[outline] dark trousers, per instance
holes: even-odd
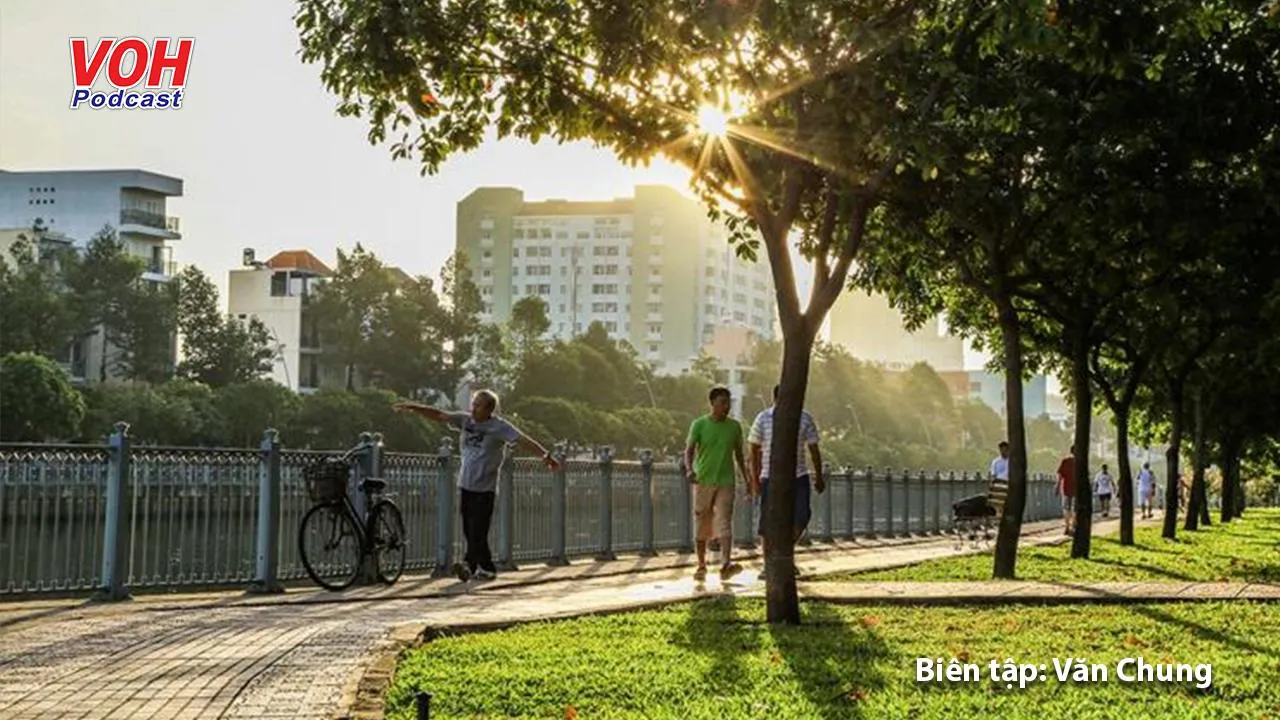
[[[466,542],[465,561],[469,569],[473,572],[480,568],[491,572],[495,571],[488,539],[495,504],[496,492],[477,492],[461,489],[460,508],[463,532]]]

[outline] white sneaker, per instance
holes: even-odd
[[[496,572],[480,568],[475,572],[474,577],[477,581],[483,581],[496,579]]]

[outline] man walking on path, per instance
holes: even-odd
[[[1149,463],[1144,463],[1142,470],[1138,473],[1138,495],[1143,519],[1151,518],[1153,514],[1153,501],[1155,493],[1155,478],[1153,472],[1150,470]]]
[[[1104,464],[1099,472],[1095,477],[1093,485],[1094,494],[1098,497],[1102,517],[1109,517],[1109,511],[1114,485],[1112,476],[1108,473],[1108,466]]]
[[[795,486],[793,512],[794,541],[798,542],[806,530],[811,518],[811,479],[805,456],[806,447],[812,462],[812,486],[820,495],[825,489],[819,443],[819,432],[808,410],[802,410],[796,459]],[[761,510],[758,532],[761,539],[762,556],[765,552],[764,541],[766,524],[765,509],[767,505],[774,412],[779,392],[779,386],[775,385],[773,389],[774,406],[760,412],[754,420],[748,437],[751,453],[751,491],[758,496]]]
[[[718,538],[721,557],[720,577],[723,581],[741,572],[741,566],[732,561],[732,515],[736,481],[735,462],[745,481],[747,474],[743,449],[742,427],[738,421],[729,417],[731,394],[727,388],[715,387],[709,392],[710,412],[696,419],[690,426],[684,458],[689,481],[695,488],[696,547],[698,564],[694,580],[704,580],[707,572],[706,563],[707,542],[713,538]]]
[[[498,476],[504,460],[504,445],[517,445],[537,453],[549,469],[557,469],[558,463],[546,448],[497,415],[498,397],[493,391],[479,390],[472,398],[470,413],[451,412],[414,402],[401,402],[393,406],[396,410],[413,413],[434,421],[447,424],[459,430],[462,461],[458,481],[460,492],[460,512],[466,545],[465,563],[454,564],[454,572],[461,581],[494,579],[496,574],[488,539],[495,504]]]
[[[1070,454],[1062,459],[1057,470],[1057,483],[1056,490],[1061,497],[1061,505],[1065,524],[1064,535],[1072,535],[1075,527],[1075,486],[1074,482],[1075,452],[1075,447],[1071,446]]]

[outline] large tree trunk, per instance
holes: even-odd
[[[1222,501],[1220,511],[1220,521],[1224,523],[1229,522],[1235,517],[1240,450],[1238,442],[1234,436],[1228,435],[1222,442]]]
[[[792,512],[797,461],[798,437],[814,337],[809,327],[796,328],[784,337],[779,395],[774,410],[769,476],[771,480],[765,512],[766,569],[768,574],[766,584],[767,621],[771,624],[799,624],[800,618],[798,594],[794,569],[794,532]]]
[[[1120,545],[1134,545],[1134,490],[1129,448],[1129,422],[1128,409],[1114,414],[1117,432],[1117,460],[1119,488],[1120,530]]]
[[[1169,383],[1169,399],[1171,410],[1171,427],[1169,443],[1166,453],[1166,484],[1165,513],[1162,536],[1173,541],[1177,535],[1178,487],[1180,477],[1179,462],[1183,430],[1182,406],[1183,402],[1183,385],[1180,380]]]
[[[1071,558],[1089,558],[1091,545],[1092,493],[1089,470],[1092,411],[1093,407],[1092,387],[1088,371],[1088,349],[1082,337],[1073,343],[1072,372],[1074,403],[1075,490],[1076,494],[1075,506],[1076,523],[1071,552]]]
[[[1206,468],[1207,462],[1207,431],[1205,424],[1202,391],[1197,389],[1194,397],[1193,442],[1193,477],[1189,494],[1188,510],[1184,526],[1184,530],[1195,531],[1201,525],[1209,525],[1210,521],[1207,497]]]
[[[1009,302],[999,309],[999,316],[1005,361],[1006,409],[1007,440],[1010,446],[1009,467],[1009,483],[1005,507],[1000,520],[994,555],[993,576],[1000,579],[1015,579],[1018,546],[1027,492],[1027,454],[1022,381],[1023,367],[1021,329],[1016,312]]]

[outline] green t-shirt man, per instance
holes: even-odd
[[[740,423],[735,419],[727,417],[718,421],[709,414],[697,418],[691,425],[686,445],[696,447],[696,452],[693,467],[698,484],[722,487],[733,487],[736,481],[735,466],[735,451],[742,446],[742,431]]]

